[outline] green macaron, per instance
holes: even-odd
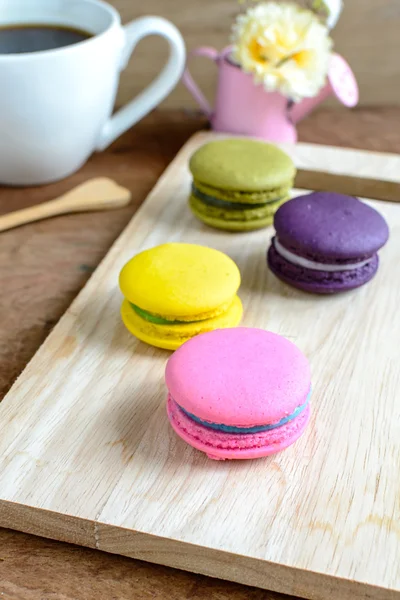
[[[244,231],[261,228],[271,224],[275,212],[280,205],[289,198],[296,171],[293,163],[289,156],[274,145],[246,138],[228,138],[207,143],[198,149],[191,157],[189,167],[193,177],[192,187],[189,202],[190,207],[195,216],[208,225],[224,230],[237,231]]]

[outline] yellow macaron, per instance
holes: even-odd
[[[119,281],[120,288],[125,298],[122,304],[121,311],[122,320],[129,331],[142,341],[161,348],[173,350],[195,335],[216,329],[237,326],[241,320],[243,309],[237,293],[240,283],[240,273],[238,267],[227,255],[214,249],[193,244],[179,243],[167,243],[140,253],[131,259],[121,270]]]

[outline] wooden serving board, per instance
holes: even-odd
[[[319,297],[302,293],[279,282],[266,268],[265,254],[273,229],[244,234],[227,234],[201,226],[185,206],[190,184],[187,162],[190,154],[214,134],[198,134],[183,148],[87,284],[9,392],[0,407],[0,525],[40,535],[299,596],[319,600],[400,599],[400,315],[400,205],[374,202],[390,223],[391,239],[381,253],[381,265],[375,280],[361,289],[334,297]],[[214,462],[187,446],[172,432],[166,420],[163,372],[169,353],[141,344],[125,331],[118,316],[121,297],[117,284],[119,269],[134,253],[166,241],[183,241],[208,245],[226,252],[239,264],[243,279],[240,293],[245,309],[243,325],[267,328],[293,340],[310,358],[313,373],[312,422],[306,434],[293,446],[277,456],[251,461]],[[400,157],[301,144],[288,149],[299,167],[346,175],[400,181]]]

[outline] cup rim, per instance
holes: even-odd
[[[90,37],[70,45],[58,48],[43,50],[32,52],[0,54],[0,63],[6,61],[16,61],[21,62],[25,60],[36,60],[52,54],[71,53],[79,50],[84,46],[97,42],[97,40],[102,39],[113,29],[121,25],[121,20],[119,12],[110,4],[102,0],[80,0],[80,2],[99,7],[106,11],[110,17],[110,23],[104,30],[97,34],[94,34]]]

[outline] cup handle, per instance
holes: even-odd
[[[176,27],[166,19],[150,16],[137,19],[123,27],[126,38],[126,48],[124,55],[122,68],[125,68],[127,62],[139,41],[149,35],[159,35],[169,41],[170,53],[167,63],[163,69],[147,88],[141,92],[125,106],[117,111],[104,125],[96,146],[97,151],[103,150],[128,129],[159,104],[170,92],[178,82],[181,77],[185,63],[185,48],[182,36]]]
[[[213,111],[204,95],[199,88],[193,79],[187,66],[182,76],[182,80],[185,86],[194,98],[204,113],[209,118],[211,118]],[[213,47],[198,47],[189,54],[192,56],[202,56],[210,59],[215,62],[218,62],[219,54]]]

